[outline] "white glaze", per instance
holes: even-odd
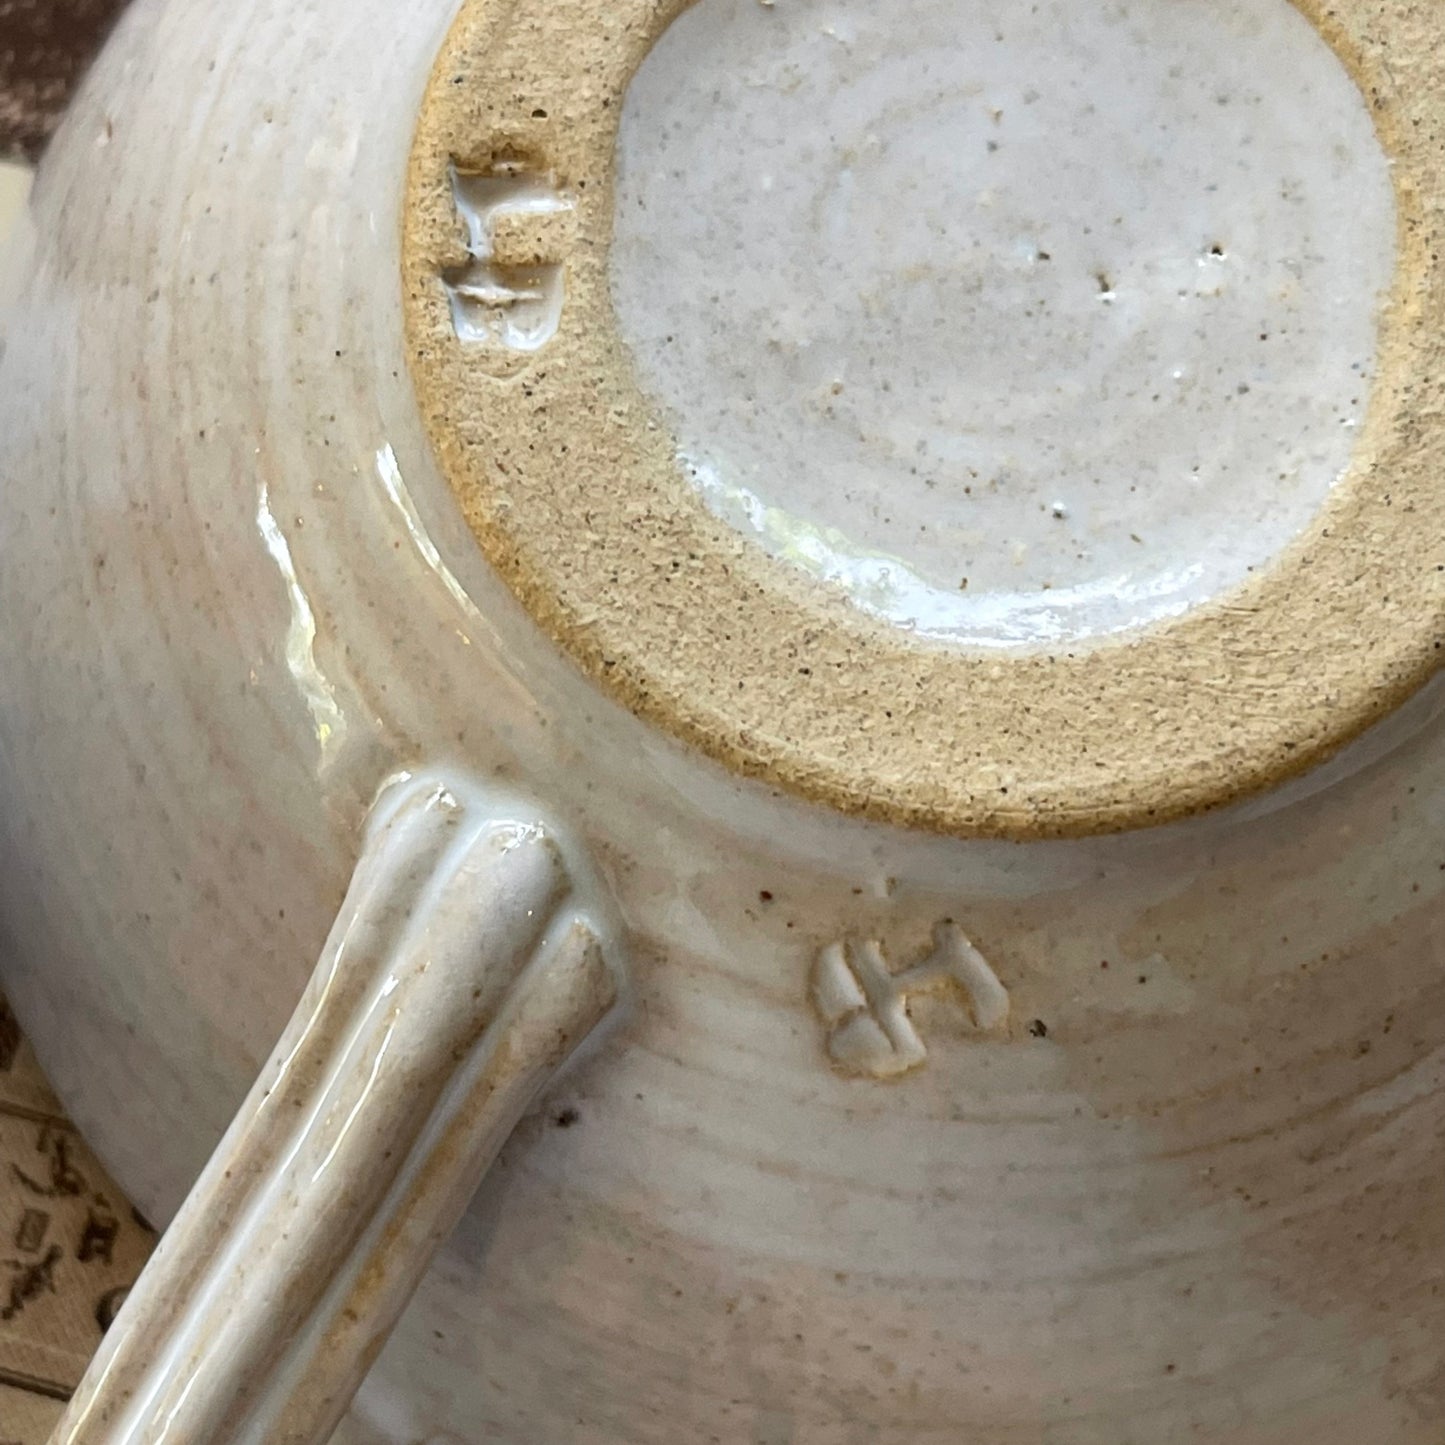
[[[1304,19],[1280,0],[959,5],[950,0],[910,0],[881,9],[862,0],[702,0],[654,48],[629,90],[622,126],[613,285],[620,327],[710,506],[773,552],[846,588],[860,605],[930,634],[998,646],[1109,632],[1178,612],[1237,583],[1305,527],[1345,464],[1367,400],[1379,295],[1392,279],[1395,223],[1389,171],[1362,97],[1339,61]]]
[[[563,267],[557,261],[519,267],[496,263],[493,228],[506,216],[552,217],[568,213],[573,203],[548,183],[521,173],[516,166],[505,166],[490,174],[451,173],[457,208],[467,228],[470,264],[446,282],[457,332],[464,341],[476,343],[498,342],[513,352],[536,352],[555,334],[563,305]]]
[[[398,317],[396,207],[415,105],[452,5],[351,0],[302,8],[257,0],[224,12],[139,0],[47,162],[34,205],[45,252],[27,262],[0,376],[0,969],[66,1103],[140,1206],[162,1220],[178,1205],[284,1027],[342,900],[376,785],[422,759],[538,791],[600,866],[637,968],[628,1024],[526,1122],[418,1291],[338,1438],[349,1444],[806,1444],[1149,1445],[1196,1436],[1220,1445],[1437,1445],[1441,1402],[1438,1179],[1445,1078],[1445,733],[1430,710],[1268,807],[1140,837],[1018,847],[906,835],[805,808],[684,755],[594,694],[550,648],[483,564],[429,455],[405,372]],[[911,962],[946,918],[959,922],[1010,995],[1010,1027],[984,1036],[951,991],[915,1002],[928,1062],[891,1086],[831,1069],[809,982],[819,951],[851,936]],[[338,746],[316,729],[316,673],[346,725]]]
[[[132,1292],[52,1437],[53,1445],[324,1445],[442,1240],[450,1233],[522,1112],[615,1004],[620,983],[604,956],[594,911],[576,894],[549,829],[456,776],[399,779],[380,798],[352,886],[310,984],[240,1112]]]
[[[949,992],[961,995],[977,1028],[996,1031],[1009,1020],[1009,994],[985,959],[951,921],[936,927],[932,946],[925,957],[903,969],[892,968],[878,940],[832,942],[820,952],[814,966],[811,988],[813,1003],[827,1030],[826,1046],[830,1058],[845,1073],[880,1078],[895,1077],[923,1065],[928,1053],[909,1012],[909,998],[920,993]]]

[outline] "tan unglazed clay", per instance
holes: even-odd
[[[965,836],[1080,836],[1142,826],[1212,808],[1270,786],[1317,763],[1415,691],[1438,668],[1445,629],[1445,394],[1445,276],[1438,261],[1445,224],[1445,20],[1436,6],[1404,0],[1300,4],[1358,82],[1393,167],[1399,233],[1394,285],[1382,312],[1373,388],[1350,466],[1303,534],[1232,591],[1118,637],[1001,651],[931,642],[858,610],[843,595],[771,557],[709,512],[685,478],[666,419],[639,387],[631,356],[619,337],[608,280],[616,139],[625,90],[649,49],[683,7],[678,4],[468,0],[439,55],[416,129],[404,215],[405,306],[410,365],[433,446],[488,560],[579,666],[637,713],[734,769],[853,814]],[[494,306],[498,281],[545,332],[507,337],[459,328],[454,306]],[[460,217],[454,177],[513,189],[482,234]]]

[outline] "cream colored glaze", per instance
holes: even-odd
[[[0,378],[0,962],[6,986],[69,1108],[143,1210],[167,1219],[201,1169],[301,994],[359,855],[362,819],[381,780],[425,760],[541,796],[603,875],[634,967],[634,1003],[624,1026],[523,1124],[407,1309],[337,1438],[349,1445],[723,1442],[727,1445],[1149,1445],[1196,1435],[1216,1445],[1437,1445],[1445,1392],[1445,1220],[1437,1204],[1445,1089],[1445,735],[1432,692],[1394,728],[1265,806],[1135,836],[1021,846],[911,834],[799,803],[687,753],[593,690],[486,568],[427,447],[403,363],[397,202],[418,99],[451,5],[255,1],[224,11],[138,0],[43,168]],[[843,938],[876,939],[899,967],[921,957],[944,920],[957,921],[1010,996],[1008,1027],[982,1035],[957,990],[914,1000],[925,1063],[892,1085],[837,1073],[809,989],[818,954]]]
[[[128,1298],[53,1435],[51,1445],[325,1445],[440,1243],[450,1234],[519,1116],[614,1006],[620,982],[545,825],[456,778],[425,775],[398,779],[382,793],[351,888],[307,989],[251,1092]]]

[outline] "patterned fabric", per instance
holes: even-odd
[[[43,1445],[63,1406],[156,1241],[152,1229],[130,1208],[61,1111],[7,1004],[0,996],[0,1445]]]

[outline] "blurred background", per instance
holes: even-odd
[[[36,161],[60,116],[75,85],[110,29],[125,0],[0,0],[0,162]]]
[[[123,8],[124,0],[0,0],[0,242],[7,233],[28,189],[30,171],[62,115],[73,90]]]

